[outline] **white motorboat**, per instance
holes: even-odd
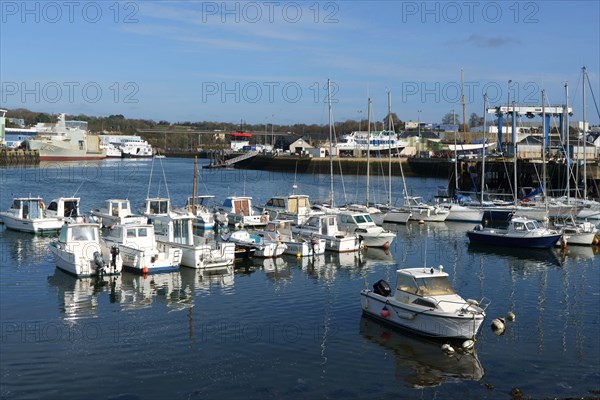
[[[115,225],[106,235],[101,242],[102,246],[110,247],[117,245],[121,253],[123,260],[124,268],[136,273],[150,274],[164,272],[169,272],[178,270],[182,257],[182,249],[172,248],[162,251],[158,248],[155,237],[154,225],[150,224],[129,223],[131,224],[125,224]]]
[[[422,197],[407,196],[405,199],[405,205],[401,208],[406,211],[410,211],[411,215],[410,220],[429,222],[442,222],[446,220],[449,214],[449,211],[438,206],[435,206],[424,203]]]
[[[325,253],[326,245],[326,239],[314,237],[310,238],[302,237],[292,233],[292,220],[272,220],[261,230],[256,230],[255,234],[267,240],[284,243],[287,247],[283,254],[294,255],[298,257],[309,257]]]
[[[491,245],[515,247],[544,248],[550,248],[556,245],[561,239],[562,234],[558,231],[547,229],[540,225],[538,221],[522,217],[513,217],[506,228],[494,228],[477,225],[474,229],[467,231],[467,235],[471,243],[487,244]]]
[[[167,215],[172,212],[170,200],[169,198],[158,197],[154,198],[146,198],[144,202],[144,207],[140,211],[143,215],[149,218],[159,215]]]
[[[51,217],[47,216],[45,212],[45,206],[41,197],[24,197],[20,198],[14,198],[10,208],[6,211],[0,212],[0,218],[7,228],[18,231],[43,234],[45,232],[58,232],[64,223],[63,218]]]
[[[308,195],[294,194],[286,196],[275,196],[269,199],[261,209],[263,213],[268,213],[271,220],[291,220],[294,225],[302,224],[312,215],[316,212],[312,210]]]
[[[102,208],[92,210],[91,215],[97,218],[100,224],[104,227],[110,228],[117,224],[130,223],[144,223],[147,221],[147,217],[139,215],[133,215],[131,211],[130,201],[127,199],[110,199],[105,201],[105,206]]]
[[[254,254],[255,257],[266,258],[273,258],[281,256],[288,247],[285,243],[277,241],[272,241],[251,233],[244,229],[238,230],[221,235],[221,239],[225,242],[233,243],[241,247],[255,249]]]
[[[563,234],[563,238],[567,244],[580,245],[585,245],[590,246],[594,243],[598,230],[592,223],[587,221],[583,222],[577,222],[573,220],[562,223],[554,223],[554,227]]]
[[[122,271],[123,262],[118,245],[106,246],[102,246],[99,229],[99,224],[91,223],[68,223],[63,225],[58,239],[49,245],[50,250],[55,257],[57,267],[71,274],[81,277],[97,275],[111,275],[118,274]]]
[[[254,227],[259,226],[265,226],[269,219],[269,214],[258,214],[253,210],[252,203],[252,197],[241,196],[230,196],[225,199],[222,206],[215,208],[219,212],[225,212],[228,216],[228,221],[229,225],[234,225],[239,224],[243,226],[250,226]]]
[[[205,237],[195,236],[193,233],[193,226],[194,216],[190,214],[169,213],[168,215],[156,215],[151,218],[152,225],[154,225],[157,245],[158,249],[164,252],[170,252],[179,250],[182,252],[181,265],[188,267],[199,269],[222,269],[233,265],[235,256],[235,244],[218,242]]]
[[[448,279],[448,275],[441,266],[437,268],[410,268],[397,270],[396,290],[392,295],[388,282],[381,280],[375,283],[373,290],[365,289],[361,290],[361,304],[363,312],[377,319],[425,336],[461,339],[474,339],[485,317],[485,310],[490,302],[484,298],[479,302],[475,300],[465,300],[454,291]]]
[[[153,157],[154,153],[152,146],[145,140],[138,136],[130,136],[122,139],[120,143],[119,148],[121,152],[123,158],[149,158]]]
[[[79,206],[80,198],[78,197],[58,197],[60,198],[53,199],[47,207],[44,214],[48,217],[61,218],[65,221],[70,222],[83,222],[83,218],[80,212],[80,204]]]
[[[380,226],[376,225],[369,213],[354,212],[348,211],[342,211],[337,215],[338,219],[338,225],[341,230],[358,235],[363,244],[368,247],[382,247],[386,248],[390,246],[396,234],[390,231],[386,230]]]
[[[347,233],[340,230],[337,223],[337,216],[334,214],[321,214],[311,216],[305,223],[292,228],[292,232],[308,239],[313,237],[326,239],[326,250],[337,252],[351,252],[358,251],[361,246],[360,240],[357,234],[353,233]]]

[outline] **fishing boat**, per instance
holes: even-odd
[[[361,290],[361,304],[363,313],[390,324],[425,336],[461,339],[474,339],[485,317],[485,310],[490,302],[485,298],[480,301],[472,300],[465,300],[454,291],[448,279],[448,275],[440,265],[438,268],[409,268],[397,270],[396,291],[392,294],[388,283],[381,279],[373,285],[373,290],[365,289]]]
[[[215,209],[219,212],[225,212],[228,216],[228,221],[229,225],[234,225],[239,224],[243,226],[250,226],[254,227],[259,226],[265,226],[269,219],[269,214],[258,214],[253,210],[252,201],[252,197],[242,196],[230,196],[225,199],[222,205]]]
[[[477,243],[494,245],[527,248],[550,248],[556,245],[561,238],[562,234],[555,230],[551,230],[541,226],[538,221],[529,219],[524,217],[513,217],[509,222],[507,228],[500,228],[484,227],[478,224],[474,229],[467,231],[467,235],[471,243]]]
[[[185,209],[189,210],[195,217],[193,225],[196,229],[209,230],[214,228],[216,223],[220,225],[227,225],[228,221],[227,217],[227,213],[220,211],[210,209],[209,202],[213,200],[215,196],[213,195],[198,195],[193,197],[189,197],[186,204]]]
[[[298,257],[309,257],[325,253],[326,243],[325,239],[314,237],[308,238],[293,234],[292,229],[293,220],[272,220],[261,230],[255,230],[255,234],[263,238],[268,240],[280,242],[285,244],[287,248],[285,249],[284,254],[294,255]]]
[[[145,223],[148,219],[144,216],[132,214],[130,202],[128,199],[107,199],[105,203],[104,207],[92,210],[91,215],[96,218],[103,227],[110,228],[118,224],[129,223]]]
[[[14,198],[10,208],[6,211],[0,212],[0,220],[5,224],[8,229],[31,233],[58,232],[64,224],[64,220],[62,218],[46,216],[45,207],[42,197],[23,197],[21,198]]]
[[[234,244],[241,248],[254,249],[254,257],[267,258],[275,258],[281,256],[288,247],[285,243],[275,240],[270,240],[255,234],[251,233],[244,229],[240,229],[235,231],[223,234],[221,236],[222,241]]]
[[[101,243],[106,247],[118,246],[122,256],[124,268],[133,272],[145,274],[150,274],[164,272],[169,272],[178,270],[182,257],[182,249],[172,248],[162,251],[158,248],[155,236],[154,226],[151,224],[132,223],[116,225],[108,232]]]
[[[292,232],[307,239],[315,237],[326,240],[326,250],[337,252],[351,252],[358,251],[362,245],[358,235],[354,233],[349,233],[341,231],[338,227],[336,214],[321,214],[311,216],[305,223],[291,228]]]
[[[340,229],[350,233],[357,234],[362,242],[362,244],[368,247],[379,247],[388,248],[396,236],[396,234],[390,231],[386,230],[380,226],[376,225],[369,213],[364,213],[348,211],[341,211],[337,216]]]
[[[48,206],[45,211],[45,215],[49,217],[61,218],[65,221],[72,222],[83,222],[83,218],[80,211],[80,197],[58,197],[60,198],[53,199]]]
[[[79,277],[85,277],[99,275],[115,275],[121,273],[123,262],[118,245],[104,246],[101,245],[100,231],[100,225],[93,223],[70,223],[62,226],[58,240],[52,242],[49,246],[50,251],[54,256],[57,267],[66,272]]]
[[[449,211],[438,206],[430,205],[424,202],[422,197],[406,196],[404,206],[400,209],[411,213],[410,220],[429,222],[442,222],[446,220],[449,214]]]
[[[263,214],[268,212],[270,220],[278,219],[281,220],[291,220],[294,225],[302,224],[312,215],[316,212],[312,210],[308,195],[296,194],[292,194],[287,196],[275,196],[271,198],[260,208]]]
[[[194,216],[187,213],[184,214],[172,212],[167,215],[156,215],[151,218],[151,222],[154,226],[157,245],[158,249],[166,253],[177,251],[182,251],[181,265],[192,268],[201,269],[222,269],[233,265],[235,254],[235,245],[231,243],[218,242],[209,238],[197,236],[193,234],[193,226]]]

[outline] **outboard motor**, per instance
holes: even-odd
[[[119,247],[117,245],[113,245],[110,250],[111,258],[111,266],[115,271],[116,269],[116,261],[118,254],[119,256],[120,251]]]
[[[389,284],[384,280],[379,280],[373,285],[374,293],[375,293],[382,296],[387,297],[391,294],[391,290]]]
[[[100,252],[97,251],[93,253],[94,261],[97,267],[97,273],[99,274],[103,272],[105,267],[105,263],[100,253]]]

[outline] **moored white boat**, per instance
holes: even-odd
[[[280,242],[285,244],[287,248],[285,249],[284,254],[294,255],[298,257],[309,257],[325,253],[326,245],[326,240],[321,238],[314,237],[308,238],[292,234],[292,220],[272,220],[261,230],[256,230],[255,233],[261,237],[268,240]]]
[[[382,247],[386,248],[390,246],[396,234],[381,227],[375,224],[369,213],[365,213],[348,211],[342,211],[337,215],[338,219],[338,225],[341,230],[358,235],[364,246],[371,247]]]
[[[400,208],[411,213],[410,220],[429,222],[442,222],[446,220],[449,214],[449,211],[438,206],[435,206],[424,203],[422,197],[407,196],[405,199],[405,206]]]
[[[288,247],[285,243],[274,240],[268,240],[255,234],[250,233],[244,229],[238,230],[221,235],[221,239],[225,242],[233,243],[239,246],[254,249],[254,253],[253,256],[263,258],[273,258],[281,256]]]
[[[133,215],[131,211],[130,201],[127,199],[110,199],[105,201],[104,207],[92,210],[91,215],[97,218],[102,226],[110,228],[117,224],[128,223],[144,223],[147,221],[147,217],[139,215]]]
[[[133,272],[147,274],[176,271],[181,263],[182,253],[181,249],[170,249],[163,251],[158,249],[155,237],[154,225],[149,224],[130,223],[132,224],[122,224],[114,226],[106,235],[101,243],[105,246],[110,247],[117,244],[123,259],[124,268]]]
[[[55,232],[59,231],[64,223],[62,218],[47,216],[45,212],[45,206],[41,197],[23,197],[21,198],[14,198],[10,208],[8,210],[0,212],[0,220],[5,224],[8,229],[33,233]]]
[[[219,269],[226,268],[233,265],[235,256],[235,244],[229,243],[217,242],[204,237],[197,236],[193,234],[193,224],[194,216],[190,214],[169,213],[169,215],[156,215],[151,218],[152,224],[154,225],[157,245],[158,249],[164,252],[170,252],[179,250],[182,252],[181,265],[192,268],[201,269]]]
[[[448,274],[440,268],[417,268],[397,269],[396,289],[393,295],[388,283],[382,280],[375,283],[373,290],[365,289],[361,290],[361,304],[363,312],[377,319],[393,325],[425,336],[462,339],[474,339],[485,317],[485,308],[484,299],[480,302],[473,300],[465,300],[454,291],[448,279]]]
[[[260,207],[263,213],[268,213],[271,220],[277,219],[280,220],[291,220],[294,225],[302,224],[312,215],[316,212],[312,210],[308,195],[294,194],[286,196],[274,196],[267,201],[264,206]]]
[[[326,240],[326,250],[337,252],[350,252],[359,251],[361,244],[358,235],[341,231],[338,227],[336,214],[320,214],[311,216],[305,223],[292,228],[292,232],[308,239],[314,237],[321,238]]]
[[[123,261],[118,246],[114,245],[110,246],[102,246],[100,236],[99,225],[94,223],[72,223],[63,225],[58,239],[50,244],[49,248],[54,256],[57,267],[73,275],[84,277],[96,275],[112,275],[120,273],[123,265]]]
[[[230,196],[225,199],[222,206],[216,207],[216,211],[226,213],[228,217],[228,221],[229,225],[241,224],[243,226],[265,226],[269,219],[269,215],[264,213],[262,214],[258,214],[253,210],[252,201],[252,197],[242,196]]]

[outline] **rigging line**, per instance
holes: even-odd
[[[170,198],[170,195],[168,187],[168,184],[166,178],[164,167],[162,163],[162,158],[159,158],[163,175],[163,178],[165,183],[165,187],[167,194],[167,198],[171,199]]]
[[[600,111],[597,104],[596,99],[594,95],[590,80],[589,79],[589,75],[588,77],[586,73],[587,79],[587,81],[590,89],[590,93],[591,93],[598,116],[600,119]]]
[[[149,177],[149,180],[147,192],[147,198],[151,197],[150,196],[150,189],[152,178],[153,172],[154,156],[152,159],[151,165],[151,169]]]

